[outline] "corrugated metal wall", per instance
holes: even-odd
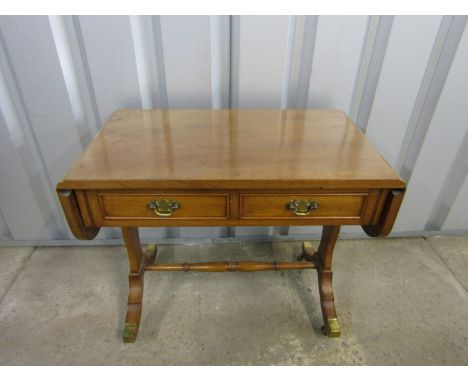
[[[381,153],[409,183],[407,194],[395,228],[395,233],[404,234],[426,231],[468,231],[468,33],[465,16],[192,16],[5,16],[0,18],[0,235],[3,243],[32,240],[41,243],[72,239],[61,212],[54,190],[56,184],[114,110],[120,108],[335,108],[347,112]],[[162,238],[211,237],[317,233],[317,227],[249,228],[144,229],[144,236]],[[119,238],[121,233],[114,228],[100,232],[100,240]],[[346,232],[359,232],[358,228],[349,227]]]

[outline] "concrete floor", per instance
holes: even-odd
[[[328,339],[320,333],[321,320],[316,275],[314,270],[247,273],[147,273],[146,278],[143,315],[139,336],[135,344],[122,344],[121,336],[126,308],[128,264],[123,247],[68,247],[0,248],[0,365],[137,364],[156,365],[468,365],[468,237],[431,237],[430,238],[342,240],[337,243],[334,261],[334,291],[343,335],[338,339]],[[276,242],[181,246],[159,246],[159,261],[187,261],[222,259],[293,259],[300,251],[300,242]]]

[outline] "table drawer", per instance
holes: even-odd
[[[98,192],[97,197],[102,218],[108,220],[123,219],[171,220],[186,219],[227,219],[229,215],[229,194],[208,194],[148,193],[128,193]]]
[[[292,194],[246,194],[240,194],[240,219],[302,219],[306,220],[317,219],[337,219],[341,218],[350,219],[361,221],[362,217],[370,215],[364,211],[371,209],[372,212],[375,206],[368,206],[368,193],[348,193],[344,194],[338,193],[328,194],[322,193]]]

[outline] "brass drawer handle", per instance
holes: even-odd
[[[147,204],[148,208],[153,209],[155,213],[159,216],[167,217],[173,215],[174,211],[180,208],[180,203],[177,201],[163,199],[163,200],[156,201],[152,201]]]
[[[311,211],[318,208],[319,204],[318,202],[312,201],[308,201],[304,199],[296,199],[294,200],[290,200],[287,204],[287,208],[292,211],[293,211],[295,215],[301,216],[305,216],[310,214]]]

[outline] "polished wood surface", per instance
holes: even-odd
[[[391,232],[404,196],[404,190],[391,190],[388,197],[386,197],[382,207],[384,209],[382,215],[385,217],[379,220],[377,224],[373,225],[364,225],[362,226],[364,230],[368,235],[372,237],[381,236],[387,236]]]
[[[82,240],[89,240],[93,239],[97,235],[99,231],[99,227],[95,227],[92,223],[85,221],[82,211],[80,210],[77,198],[74,192],[69,190],[64,190],[62,191],[58,191],[58,196],[63,210],[68,222],[70,229],[75,237]]]
[[[129,274],[129,291],[127,308],[127,312],[123,337],[124,342],[134,342],[136,338],[139,327],[142,312],[143,290],[145,266],[155,260],[156,252],[156,247],[149,249],[146,253],[142,251],[137,228],[122,228],[122,234],[127,250],[130,271]]]
[[[213,193],[205,194],[143,193],[122,193],[100,192],[97,196],[104,219],[148,219],[152,220],[157,219],[162,220],[173,219],[227,219],[229,212],[229,194],[217,194]],[[180,206],[172,215],[166,217],[157,215],[154,210],[148,207],[148,203],[152,201],[165,199],[172,200],[179,202]]]
[[[148,227],[183,226],[222,226],[253,225],[257,226],[280,225],[370,225],[373,221],[378,222],[387,193],[377,190],[352,190],[347,192],[335,190],[315,191],[309,193],[279,190],[275,192],[270,190],[246,190],[239,192],[205,191],[195,190],[190,193],[183,191],[170,191],[164,192],[140,190],[77,190],[80,209],[85,212],[82,216],[86,226],[113,227],[135,226]],[[163,199],[177,201],[181,206],[170,216],[159,216],[147,205],[153,201]],[[289,200],[303,199],[319,203],[319,207],[306,216],[298,216],[287,207]]]
[[[317,268],[317,264],[310,262],[270,262],[243,261],[241,262],[211,262],[189,263],[159,264],[150,264],[145,267],[145,271],[182,271],[186,272],[190,271],[213,272],[250,272],[255,271],[278,270],[309,269],[313,269]]]
[[[216,188],[230,189],[269,188],[339,188],[365,187],[370,188],[404,188],[404,183],[343,112],[332,110],[284,110],[263,109],[251,110],[118,110],[98,134],[58,187],[62,189],[171,188],[197,189]]]
[[[322,232],[321,240],[316,255],[319,261],[318,274],[318,283],[322,313],[324,321],[323,332],[330,337],[339,337],[341,332],[337,319],[337,315],[334,302],[334,297],[332,285],[332,278],[333,274],[332,269],[332,260],[334,248],[340,231],[340,226],[324,226]]]
[[[129,294],[123,338],[125,342],[135,342],[137,336],[143,305],[143,282],[145,271],[178,271],[241,272],[274,270],[317,269],[321,308],[324,322],[323,333],[330,337],[338,337],[341,332],[337,317],[332,286],[332,256],[341,225],[360,224],[369,236],[385,236],[391,231],[405,192],[405,184],[385,161],[372,147],[365,137],[341,111],[329,110],[117,110],[56,189],[71,231],[77,238],[90,240],[95,237],[101,227],[121,227],[129,261]],[[141,248],[137,227],[204,226],[272,226],[323,225],[322,237],[317,251],[308,243],[304,243],[302,252],[297,260],[288,262],[226,261],[165,264],[155,263],[156,247],[151,245],[145,255]]]
[[[307,194],[296,193],[292,194],[241,194],[240,205],[241,219],[256,218],[298,219],[303,220],[322,218],[337,218],[341,217],[350,218],[360,218],[367,195],[366,193],[332,194]],[[303,216],[299,216],[287,208],[288,201],[297,199],[302,199],[319,203],[318,207],[307,215]]]

